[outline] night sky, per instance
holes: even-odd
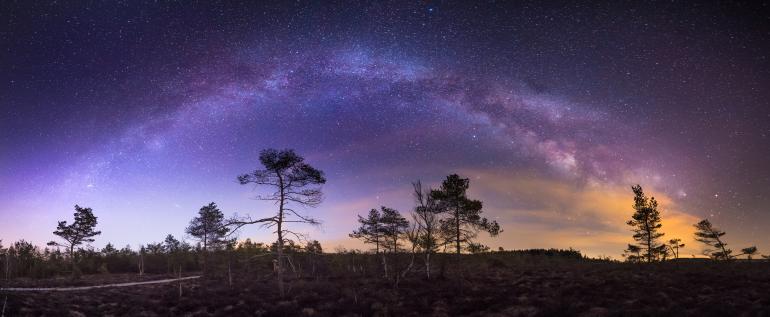
[[[541,1],[509,3],[485,2],[324,3],[304,1],[282,4],[95,2],[1,1],[0,6],[0,237],[4,244],[23,238],[41,245],[50,240],[58,220],[71,219],[74,205],[93,207],[103,233],[93,245],[99,247],[109,241],[119,246],[159,241],[168,233],[184,238],[184,228],[204,203],[217,202],[226,215],[265,215],[275,210],[271,204],[255,201],[253,187],[238,185],[235,176],[259,168],[258,152],[266,147],[292,148],[328,175],[323,205],[304,211],[325,221],[321,228],[299,227],[331,251],[337,246],[363,247],[346,236],[356,227],[356,215],[385,204],[408,214],[413,205],[410,182],[419,180],[436,188],[444,176],[454,172],[471,179],[470,197],[484,200],[485,216],[498,221],[505,231],[496,239],[480,239],[493,248],[574,247],[590,255],[618,256],[632,239],[626,222],[633,212],[631,185],[638,183],[662,202],[664,238],[681,237],[688,246],[682,254],[700,254],[701,247],[692,240],[692,224],[705,217],[727,232],[726,243],[737,249],[756,244],[762,254],[770,251],[770,5],[756,1],[751,5],[613,1],[603,4],[547,4]],[[254,226],[243,230],[239,237],[267,241],[273,237]]]

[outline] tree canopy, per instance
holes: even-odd
[[[460,177],[456,174],[451,174],[443,181],[440,189],[431,191],[431,195],[438,203],[441,210],[449,216],[441,220],[441,228],[447,240],[455,244],[455,250],[457,254],[461,254],[463,245],[469,245],[477,235],[479,231],[486,231],[492,236],[498,235],[501,231],[499,224],[495,221],[489,221],[487,218],[481,217],[482,212],[482,201],[471,199],[467,197],[467,191],[469,187],[469,179]]]

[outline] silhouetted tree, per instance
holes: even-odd
[[[484,244],[472,242],[468,244],[468,249],[469,253],[474,254],[489,252],[490,248]]]
[[[447,218],[441,220],[441,227],[446,236],[455,244],[456,254],[460,254],[462,249],[462,245],[472,243],[471,239],[475,238],[478,232],[482,230],[487,232],[492,236],[498,235],[501,231],[499,224],[495,221],[490,221],[480,216],[482,212],[482,201],[469,199],[466,194],[469,187],[469,179],[460,177],[456,173],[448,176],[442,183],[440,190],[433,190],[430,195],[440,204],[442,211],[448,214]]]
[[[383,239],[385,241],[384,245],[390,249],[391,253],[398,253],[400,244],[399,240],[405,232],[409,225],[408,221],[396,210],[392,208],[381,206],[381,216],[380,220],[382,229]]]
[[[0,240],[0,256],[2,256],[4,264],[4,271],[5,279],[9,279],[9,262],[7,249],[3,248],[2,244],[2,240]]]
[[[348,235],[353,238],[360,239],[365,243],[375,244],[375,254],[379,254],[380,244],[381,246],[383,232],[381,222],[381,213],[376,209],[371,209],[366,219],[358,214],[358,222],[360,223],[360,227]]]
[[[287,206],[292,203],[300,206],[315,207],[321,203],[323,197],[320,188],[316,186],[326,182],[323,172],[305,163],[303,157],[298,155],[292,150],[283,150],[268,149],[261,151],[259,159],[264,167],[251,173],[238,176],[238,181],[243,185],[251,184],[270,187],[273,191],[265,195],[259,195],[256,199],[276,202],[277,206],[277,211],[275,215],[260,219],[243,218],[230,220],[229,225],[235,226],[234,231],[245,225],[254,224],[261,224],[267,227],[276,227],[274,232],[277,236],[277,259],[279,292],[281,297],[285,296],[283,276],[284,260],[283,251],[284,235],[291,234],[303,241],[302,235],[284,228],[285,223],[304,223],[316,225],[321,223],[312,217],[301,215],[295,210]]]
[[[411,223],[408,223],[408,228],[405,229],[403,235],[410,244],[411,249],[410,254],[410,259],[409,263],[406,267],[402,272],[401,276],[406,276],[413,268],[416,256],[419,249],[420,239],[421,235],[419,225],[415,222]],[[414,219],[414,213],[412,213]]]
[[[150,254],[157,255],[163,254],[165,252],[165,248],[163,244],[158,242],[159,243],[148,243],[146,247],[146,249]]]
[[[675,238],[668,241],[668,247],[670,250],[675,259],[679,259],[679,252],[680,248],[682,248],[686,245],[683,243],[681,243],[682,240],[678,238]]]
[[[192,219],[189,225],[186,229],[186,233],[197,239],[202,244],[203,264],[204,273],[207,271],[208,254],[211,247],[218,249],[225,245],[228,241],[226,237],[230,229],[224,224],[224,214],[220,211],[215,203],[211,203],[200,208],[198,216]]]
[[[112,243],[108,242],[102,249],[100,253],[103,255],[104,259],[103,264],[102,262],[98,270],[102,273],[109,273],[113,269],[113,265],[115,265],[116,259],[118,254],[118,250],[114,246]]]
[[[758,250],[756,246],[752,246],[750,247],[749,247],[741,249],[742,255],[746,255],[748,260],[751,261],[753,256],[757,254]]]
[[[442,209],[431,194],[432,189],[423,190],[420,180],[413,183],[415,201],[417,205],[412,216],[417,228],[416,244],[422,249],[425,257],[426,277],[430,280],[431,262],[431,255],[437,251],[439,243],[438,239],[440,234],[441,224],[440,222]]]
[[[660,213],[658,210],[658,204],[654,197],[647,198],[644,193],[641,185],[636,185],[631,187],[635,195],[633,208],[635,212],[627,223],[632,229],[634,233],[633,238],[639,243],[639,247],[644,251],[647,262],[653,262],[668,247],[657,240],[665,234],[658,231],[662,228]]]
[[[118,251],[113,245],[113,244],[109,242],[102,248],[101,252],[103,255],[108,256],[115,255]]]
[[[263,243],[255,243],[251,241],[248,237],[244,242],[238,243],[236,248],[238,251],[242,251],[246,253],[255,254],[264,254],[270,251],[268,249]]]
[[[182,249],[182,245],[180,241],[176,239],[172,234],[168,234],[164,240],[163,245],[163,249],[167,254],[167,270],[170,274],[172,271],[176,273],[176,269],[179,254]]]
[[[632,244],[628,244],[628,247],[624,252],[623,256],[626,257],[627,261],[637,263],[642,261],[641,251],[642,251],[641,247]]]
[[[93,238],[102,232],[93,230],[97,224],[97,218],[93,213],[92,208],[85,208],[75,205],[74,222],[68,225],[66,221],[59,221],[57,228],[53,233],[63,239],[66,243],[59,243],[51,240],[47,245],[66,247],[70,258],[73,277],[78,276],[74,248],[85,242],[94,242]]]
[[[15,276],[31,276],[35,265],[41,258],[41,254],[39,248],[27,241],[22,239],[11,244],[6,252],[9,260],[13,261],[13,263],[7,271],[8,276],[14,275]]]
[[[178,252],[181,250],[181,242],[174,237],[173,235],[169,234],[165,237],[163,244],[164,244],[164,250],[169,253],[173,253]]]
[[[304,250],[308,253],[311,267],[311,275],[315,277],[316,271],[316,259],[319,255],[323,254],[323,249],[319,241],[315,240],[308,242]]]
[[[321,254],[323,253],[323,249],[319,241],[317,240],[313,240],[309,242],[308,243],[305,249],[307,253],[316,254]]]
[[[732,258],[731,254],[732,250],[726,248],[726,244],[721,239],[726,233],[716,228],[706,219],[705,219],[694,225],[697,231],[695,233],[695,240],[703,243],[710,247],[704,250],[704,254],[705,254],[716,260],[728,260]]]
[[[664,247],[659,250],[658,253],[658,260],[663,261],[667,261],[670,255],[672,255],[671,251],[669,250],[668,246],[664,245]]]

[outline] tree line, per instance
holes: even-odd
[[[323,200],[321,187],[326,181],[323,172],[306,163],[303,157],[290,150],[267,149],[260,152],[261,168],[238,176],[237,181],[243,185],[254,185],[263,192],[255,198],[276,203],[276,209],[268,216],[253,219],[250,215],[226,218],[215,202],[202,206],[185,231],[195,241],[194,245],[169,235],[163,241],[139,246],[138,250],[133,250],[128,246],[118,250],[109,242],[101,251],[86,245],[102,232],[97,230],[98,219],[91,208],[76,205],[72,223],[60,220],[53,234],[60,239],[48,243],[44,250],[22,240],[7,248],[0,248],[5,264],[5,277],[27,276],[48,277],[65,271],[76,277],[83,273],[131,272],[180,274],[184,271],[220,272],[225,262],[229,276],[234,266],[240,270],[270,254],[271,274],[275,276],[281,296],[285,295],[284,274],[290,271],[296,275],[302,265],[313,273],[324,268],[316,258],[323,252],[320,243],[293,229],[293,225],[299,223],[319,225],[320,220],[300,212],[300,208],[317,207]],[[482,201],[467,198],[469,180],[453,174],[446,178],[439,189],[423,189],[420,181],[413,183],[416,206],[411,212],[411,223],[397,210],[383,206],[378,210],[374,208],[366,218],[358,216],[361,226],[350,235],[375,245],[374,254],[382,255],[382,273],[387,277],[390,269],[398,268],[399,272],[389,276],[402,276],[415,269],[415,259],[418,254],[424,255],[425,277],[431,277],[431,256],[443,248],[446,252],[451,247],[457,255],[465,251],[472,253],[487,252],[489,248],[473,241],[480,230],[495,236],[501,231],[499,224],[482,217]],[[269,246],[247,240],[239,243],[233,235],[247,225],[257,225],[272,231],[277,239]],[[404,254],[411,255],[407,269],[398,266],[398,258]],[[348,265],[348,270],[366,271],[360,264]]]
[[[3,259],[5,279],[26,276],[43,278],[70,272],[74,278],[81,274],[104,273],[162,273],[180,275],[184,272],[202,271],[204,275],[226,277],[231,284],[234,273],[268,276],[276,282],[278,291],[284,297],[286,290],[287,274],[294,277],[315,276],[337,270],[365,276],[374,275],[390,280],[396,288],[401,278],[411,274],[419,274],[430,280],[436,272],[442,276],[449,267],[462,272],[462,254],[490,254],[490,248],[475,240],[481,232],[496,237],[502,230],[497,222],[483,217],[483,202],[467,196],[471,181],[456,174],[447,175],[438,188],[427,188],[418,180],[412,184],[413,207],[405,214],[386,206],[379,206],[358,217],[359,226],[348,235],[371,246],[371,256],[365,257],[360,251],[339,249],[335,257],[324,256],[321,244],[295,229],[295,224],[319,225],[321,221],[300,211],[320,205],[324,199],[321,186],[327,182],[322,171],[306,163],[304,158],[291,150],[266,149],[260,152],[261,168],[237,176],[238,183],[262,189],[256,199],[275,203],[275,210],[261,217],[237,216],[226,217],[215,202],[202,206],[185,229],[193,244],[169,235],[161,242],[142,244],[136,251],[129,246],[118,249],[110,243],[99,251],[87,245],[102,233],[96,229],[98,219],[91,208],[76,205],[72,223],[60,220],[53,234],[60,239],[50,242],[43,250],[22,239],[5,248],[0,240],[0,255]],[[634,214],[627,224],[633,228],[635,244],[629,244],[624,255],[629,262],[655,262],[678,258],[680,248],[685,247],[679,238],[660,243],[663,236],[660,211],[655,197],[646,197],[641,186],[632,186],[634,194]],[[697,224],[696,239],[708,245],[707,255],[719,260],[729,260],[741,255],[754,256],[757,252],[755,247],[743,249],[741,254],[734,255],[723,240],[724,232],[704,220]],[[255,243],[248,239],[239,242],[235,236],[240,229],[251,224],[269,230],[276,236],[272,244]],[[493,252],[499,254],[558,256],[573,259],[583,259],[578,250],[552,250],[525,252]],[[441,259],[436,267],[435,258]]]
[[[664,234],[662,230],[662,220],[657,200],[653,197],[647,197],[640,185],[636,185],[631,188],[634,194],[633,216],[626,224],[632,227],[633,237],[637,244],[629,244],[623,255],[629,262],[647,263],[660,262],[670,259],[679,259],[679,250],[685,246],[680,238],[673,238],[662,242]],[[741,249],[741,253],[733,255],[733,250],[727,247],[724,237],[726,232],[716,227],[706,218],[693,225],[695,230],[694,236],[695,240],[705,245],[703,254],[714,260],[729,261],[745,255],[750,262],[758,253],[757,246],[752,246]],[[767,260],[770,256],[763,256]]]
[[[412,222],[408,221],[398,210],[384,206],[379,209],[371,209],[366,217],[358,216],[359,227],[351,233],[350,237],[356,238],[374,246],[374,253],[382,256],[382,264],[386,278],[388,274],[387,254],[396,254],[401,251],[400,247],[406,245],[414,255],[421,254],[423,258],[425,275],[429,280],[431,276],[431,255],[439,251],[452,252],[459,256],[464,250],[470,253],[478,253],[489,251],[489,247],[474,241],[479,232],[483,231],[494,237],[498,235],[502,230],[496,221],[490,221],[482,216],[482,202],[468,197],[467,192],[470,184],[469,179],[453,174],[446,177],[439,189],[424,189],[420,181],[413,183],[415,206],[411,213]],[[415,261],[413,257],[407,269],[412,269]]]

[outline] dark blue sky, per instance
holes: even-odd
[[[418,179],[436,186],[444,175],[457,172],[471,179],[472,194],[485,201],[487,215],[501,222],[506,231],[498,240],[483,240],[494,247],[575,247],[591,254],[617,255],[631,239],[624,222],[631,214],[631,184],[639,183],[663,201],[664,232],[691,241],[691,224],[705,216],[728,231],[728,243],[769,249],[770,145],[770,63],[768,3],[718,4],[612,2],[601,4],[391,2],[197,3],[31,3],[6,1],[0,4],[0,204],[0,240],[9,241],[25,238],[41,244],[50,239],[57,220],[69,218],[75,204],[93,207],[104,233],[96,243],[136,244],[159,240],[168,233],[179,235],[200,206],[215,200],[227,214],[265,214],[271,207],[250,199],[256,192],[235,182],[235,176],[258,167],[257,152],[266,147],[293,148],[328,175],[325,204],[307,212],[327,221],[322,229],[302,228],[331,247],[356,245],[345,238],[355,225],[355,215],[382,204],[408,212],[412,204],[410,182]],[[252,227],[240,235],[265,240],[269,235]]]

